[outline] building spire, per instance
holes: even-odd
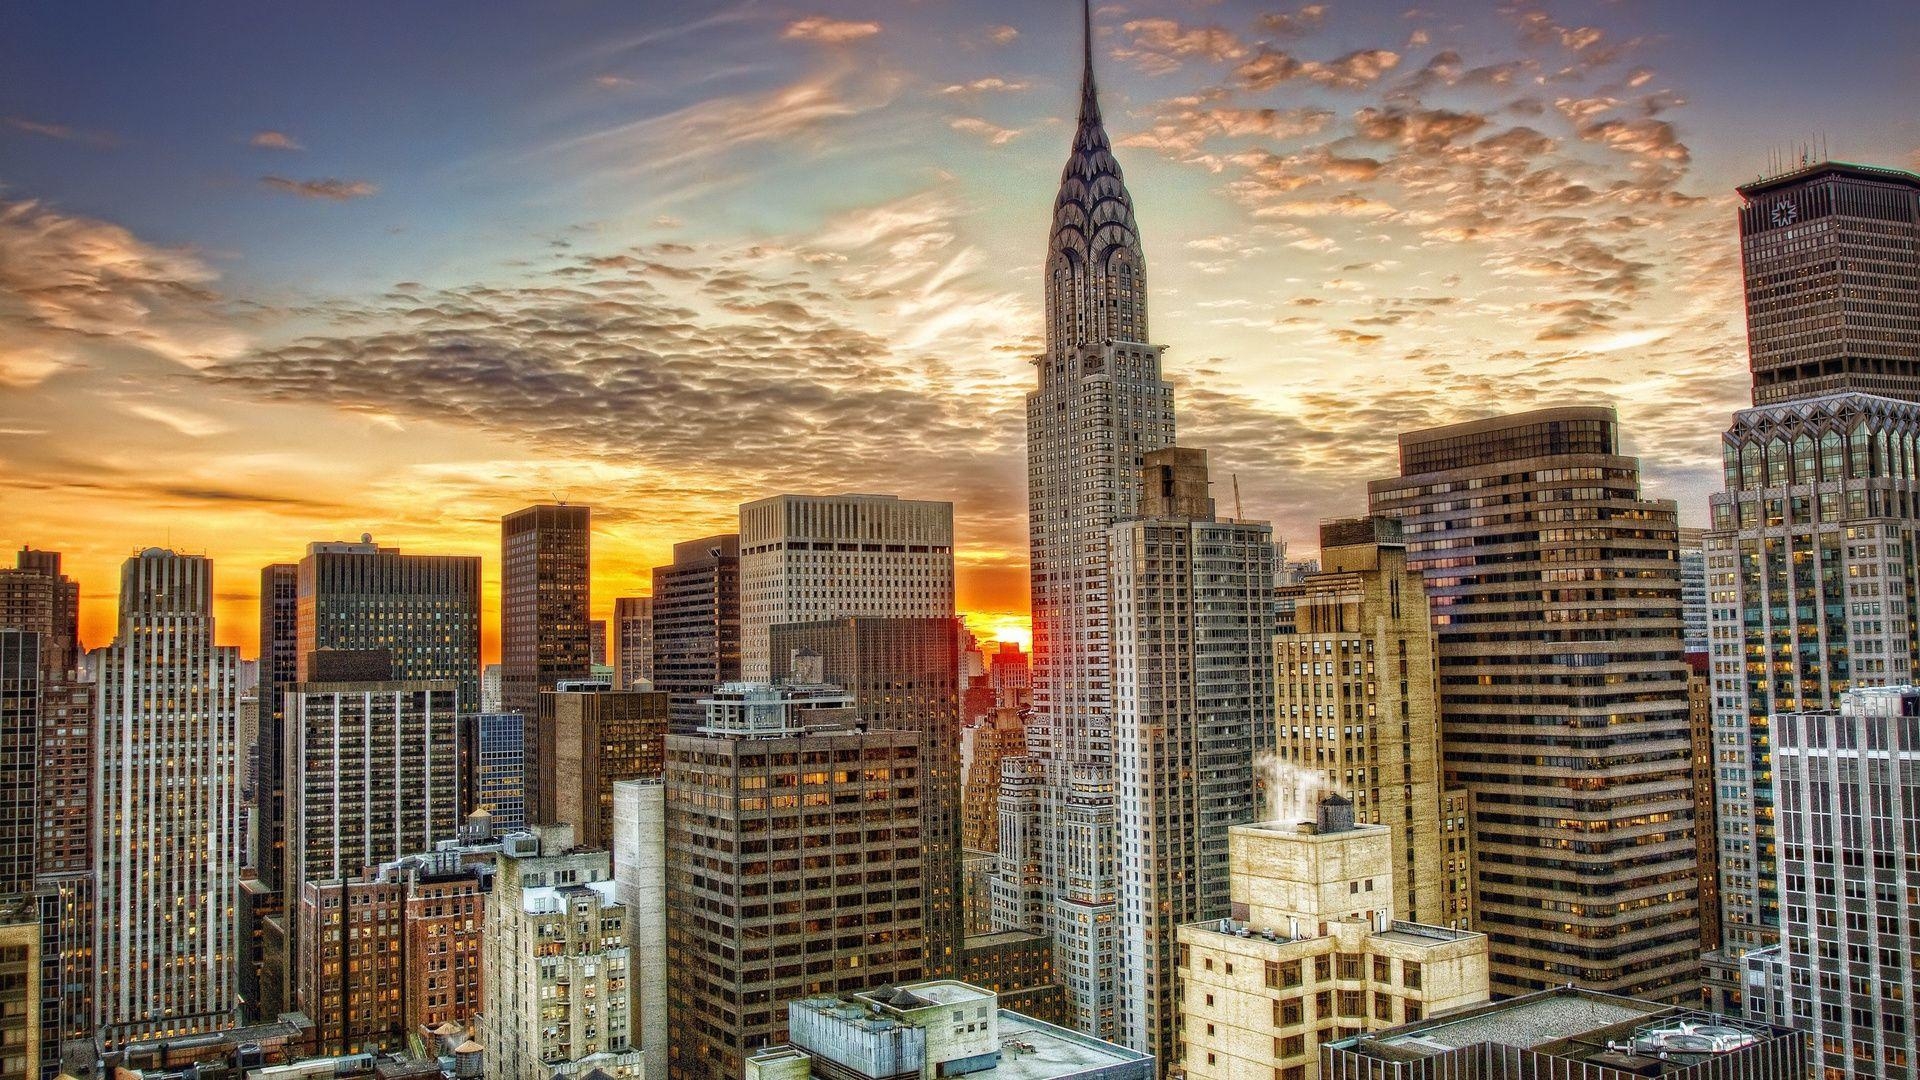
[[[1082,97],[1079,120],[1083,126],[1090,122],[1096,125],[1100,123],[1097,89],[1094,72],[1094,61],[1092,0],[1083,0],[1083,74]]]

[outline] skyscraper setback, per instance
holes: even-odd
[[[560,679],[584,679],[591,675],[590,507],[564,504],[530,506],[502,518],[501,621],[502,711],[534,716],[539,691],[552,689]]]
[[[1161,347],[1148,343],[1145,260],[1129,194],[1103,125],[1093,67],[1091,7],[1083,25],[1083,78],[1073,146],[1061,178],[1045,260],[1045,353],[1037,359],[1040,387],[1027,396],[1032,619],[1034,634],[1033,715],[1028,730],[1029,758],[1007,762],[1008,772],[1040,775],[1036,797],[1024,802],[1003,787],[1003,806],[1025,806],[1033,818],[1002,829],[1033,850],[1001,851],[1002,873],[995,887],[995,925],[1011,929],[1046,930],[1054,936],[1057,974],[1068,989],[1072,1026],[1105,1038],[1115,1034],[1115,920],[1113,766],[1113,678],[1109,576],[1111,527],[1136,512],[1144,454],[1174,442],[1173,388],[1160,376]],[[1030,861],[1041,868],[1035,882],[1023,872]]]
[[[1372,511],[1402,521],[1410,566],[1424,573],[1438,642],[1443,748],[1449,783],[1462,783],[1474,798],[1472,849],[1479,866],[1478,928],[1489,934],[1493,993],[1516,996],[1568,982],[1613,993],[1676,1001],[1697,989],[1698,929],[1686,671],[1682,658],[1676,506],[1640,497],[1638,461],[1622,454],[1612,408],[1567,406],[1402,434],[1400,477],[1369,484]]]

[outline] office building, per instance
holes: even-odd
[[[237,649],[214,645],[212,565],[206,558],[151,547],[124,563],[119,599],[119,633],[100,661],[95,796],[100,818],[94,857],[98,870],[97,1005],[102,1043],[110,1049],[133,1039],[182,1036],[231,1026],[237,1011],[239,820],[238,808]]]
[[[669,694],[673,730],[691,731],[705,721],[705,708],[700,704],[718,685],[740,679],[741,641],[738,534],[725,534],[675,544],[673,564],[653,569],[654,689]]]
[[[299,563],[276,563],[263,567],[260,573],[257,709],[255,741],[250,749],[254,811],[252,865],[258,878],[272,889],[277,889],[283,875],[285,852],[285,778],[281,755],[284,742],[284,688],[299,681]],[[259,977],[256,971],[249,976],[250,983]]]
[[[1369,484],[1372,514],[1402,521],[1409,567],[1424,574],[1437,639],[1445,783],[1464,786],[1472,797],[1473,852],[1478,868],[1475,925],[1491,937],[1493,993],[1510,997],[1569,982],[1589,988],[1666,1000],[1690,997],[1699,986],[1697,876],[1674,503],[1641,498],[1637,460],[1620,453],[1617,421],[1611,407],[1568,407],[1503,416],[1401,435],[1401,476]]]
[[[1283,1077],[1312,1080],[1322,1041],[1442,1014],[1488,1000],[1488,940],[1480,934],[1398,920],[1391,826],[1355,822],[1353,802],[1330,794],[1306,808],[1313,818],[1235,826],[1229,833],[1232,891],[1231,916],[1180,926],[1181,1058],[1185,1075],[1196,1080],[1250,1080]]]
[[[564,504],[534,505],[507,515],[502,520],[500,664],[502,668],[502,711],[534,716],[539,691],[553,689],[559,680],[589,678],[591,665],[590,507]]]
[[[1709,1080],[1736,1076],[1753,1080],[1802,1080],[1808,1075],[1804,1035],[1784,1028],[1745,1022],[1685,1008],[1564,986],[1367,1034],[1351,1034],[1323,1048],[1319,1080],[1441,1080],[1448,1077],[1494,1076],[1517,1080]]]
[[[30,895],[34,885],[39,817],[39,788],[37,777],[41,728],[41,705],[49,673],[43,668],[42,648],[46,635],[19,629],[0,629],[0,900]]]
[[[962,627],[955,617],[845,617],[829,621],[775,626],[770,633],[775,676],[784,681],[801,675],[795,661],[820,664],[816,680],[842,688],[852,695],[859,720],[872,729],[916,732],[920,737],[919,772],[924,860],[924,924],[929,974],[943,976],[956,972],[963,940],[964,881],[961,867],[959,650]]]
[[[1680,572],[1683,630],[1682,636],[1683,650],[1688,653],[1705,653],[1708,647],[1706,563],[1704,540],[1706,529],[1682,527],[1678,531],[1678,555]]]
[[[971,750],[963,784],[962,809],[962,846],[965,850],[994,853],[999,852],[1001,770],[1003,761],[1025,757],[1025,718],[1021,709],[1002,706],[966,731]]]
[[[460,820],[460,764],[455,740],[460,716],[457,682],[392,680],[386,653],[322,650],[303,658],[303,667],[315,679],[290,685],[284,690],[287,822],[286,913],[278,927],[266,929],[264,946],[286,957],[272,959],[273,970],[292,980],[288,1002],[317,1020],[322,1005],[297,996],[319,985],[303,969],[321,943],[304,941],[298,912],[310,883],[352,879],[384,863],[455,838]],[[320,1026],[323,1037],[342,1036],[340,1029]],[[353,1043],[342,1041],[328,1044],[344,1052]]]
[[[1001,641],[989,658],[989,686],[995,692],[997,704],[1021,704],[1033,683],[1029,656],[1015,642]]]
[[[1915,235],[1915,200],[1920,180],[1906,173],[1826,163],[1743,187],[1739,216],[1755,406],[1737,413],[1722,440],[1724,491],[1711,496],[1712,521],[1705,542],[1719,846],[1721,948],[1705,957],[1710,1004],[1733,1012],[1741,1009],[1740,955],[1780,940],[1772,724],[1778,715],[1835,708],[1847,690],[1913,682],[1920,637],[1911,618],[1920,571],[1914,561],[1920,521],[1920,407],[1916,407],[1920,270],[1887,244]]]
[[[481,683],[481,703],[480,710],[485,713],[501,713],[501,680],[502,674],[501,665],[497,664],[484,665],[482,670]]]
[[[745,1080],[808,1080],[809,1076],[842,1080],[891,1080],[901,1076],[966,1077],[988,1080],[1154,1080],[1156,1063],[1150,1055],[1085,1036],[1002,1007],[1000,997],[990,989],[960,981],[934,980],[866,991],[812,996],[788,1003],[790,1044],[758,1051],[746,1060]]]
[[[296,999],[314,1026],[313,1045],[322,1055],[405,1049],[409,1035],[421,1035],[449,1022],[465,1028],[483,1012],[481,938],[493,866],[474,861],[469,852],[452,848],[409,856],[343,879],[305,882],[297,908],[299,950]]]
[[[642,1050],[643,1076],[663,1080],[668,1074],[668,1041],[667,976],[668,954],[667,921],[666,791],[663,779],[619,780],[613,786],[614,821],[612,861],[617,897],[626,910],[631,953],[632,1037]]]
[[[1174,1060],[1176,928],[1187,921],[1224,917],[1228,911],[1227,830],[1257,818],[1255,758],[1274,749],[1273,544],[1269,524],[1217,519],[1204,451],[1172,447],[1145,453],[1139,518],[1114,525],[1111,545],[1115,779],[1117,792],[1118,1031],[1122,1042],[1166,1062]]]
[[[1358,820],[1389,827],[1394,861],[1395,909],[1413,921],[1462,929],[1472,928],[1470,873],[1464,853],[1445,849],[1465,842],[1465,830],[1443,833],[1442,767],[1432,621],[1423,574],[1409,566],[1406,541],[1398,522],[1381,517],[1325,521],[1320,529],[1321,568],[1277,589],[1283,626],[1273,642],[1277,676],[1277,769],[1269,780],[1283,800],[1300,791],[1339,791],[1354,800]]]
[[[539,712],[528,745],[532,768],[527,775],[527,812],[531,822],[543,825],[568,824],[581,847],[604,850],[613,846],[614,784],[621,780],[657,779],[663,775],[664,740],[668,729],[668,695],[656,692],[589,689],[541,692],[538,704]]]
[[[590,668],[610,667],[608,620],[589,620]]]
[[[480,639],[481,561],[478,557],[407,554],[363,536],[359,542],[315,542],[297,565],[276,564],[262,570],[261,631],[260,742],[262,746],[256,865],[260,879],[270,888],[280,889],[285,879],[287,830],[286,691],[294,681],[313,681],[313,654],[382,651],[387,655],[393,680],[453,682],[463,711],[478,712]]]
[[[615,688],[623,690],[651,689],[653,674],[653,598],[649,596],[616,598],[610,632],[613,651],[612,664],[615,670]]]
[[[478,718],[477,748],[479,765],[476,781],[475,806],[489,815],[494,829],[501,834],[522,830],[528,822],[524,776],[525,752],[525,721],[519,714],[483,713]]]
[[[0,902],[17,918],[20,898],[31,893],[38,907],[41,1007],[37,1040],[42,1080],[49,1080],[63,1069],[63,1046],[73,1046],[76,1058],[90,1058],[93,1027],[93,939],[95,934],[93,855],[93,762],[94,684],[79,679],[78,584],[62,572],[60,553],[23,547],[13,568],[0,570]]]
[[[597,1070],[616,1080],[641,1077],[641,1053],[634,1040],[634,1015],[627,910],[617,897],[609,853],[578,848],[567,826],[537,826],[503,840],[493,887],[487,898],[483,946],[486,1002],[480,1040],[486,1056],[486,1076],[506,1080],[549,1080],[556,1076],[587,1076]]]
[[[740,506],[740,561],[741,679],[764,682],[776,676],[768,631],[782,624],[818,622],[854,616],[909,618],[951,618],[955,614],[952,503],[904,500],[892,495],[779,495]]]
[[[61,553],[24,547],[17,553],[15,568],[0,568],[0,627],[45,636],[43,662],[50,672],[77,671],[83,659],[78,632],[79,584],[63,573]]]
[[[23,895],[0,897],[0,1080],[40,1080],[44,1070],[43,1058],[52,1050],[44,1045],[40,1018],[45,1011],[41,925],[31,898]]]
[[[1785,976],[1769,995],[1788,1004],[1748,1009],[1757,1018],[1771,1013],[1811,1037],[1814,1076],[1906,1080],[1920,1074],[1920,977],[1915,974],[1920,945],[1920,807],[1920,689],[1905,687],[1852,690],[1841,697],[1838,709],[1777,715],[1774,748],[1780,847],[1778,867],[1783,914],[1779,946]]]
[[[1699,905],[1702,949],[1706,951],[1718,950],[1722,940],[1720,916],[1719,869],[1718,796],[1716,786],[1716,748],[1714,738],[1710,666],[1708,653],[1690,651],[1684,655],[1688,666],[1688,709],[1691,744],[1693,793],[1695,808],[1694,834],[1700,891]]]
[[[820,682],[817,658],[786,685],[727,683],[710,697],[710,720],[698,733],[667,738],[666,813],[668,940],[669,1075],[679,1080],[729,1080],[740,1075],[747,1053],[786,1039],[786,1001],[827,991],[868,989],[921,978],[928,960],[923,918],[926,863],[922,832],[923,781],[918,732],[855,728],[854,696]]]
[[[1050,933],[1056,945],[1056,974],[1068,988],[1071,1027],[1098,1037],[1114,1037],[1115,1023],[1117,885],[1114,880],[1113,667],[1107,551],[1114,523],[1136,515],[1145,453],[1174,443],[1173,389],[1161,376],[1161,347],[1149,344],[1145,260],[1129,194],[1103,125],[1092,64],[1092,25],[1088,12],[1078,121],[1057,196],[1045,259],[1045,354],[1037,360],[1040,386],[1027,397],[1031,603],[1034,635],[1033,710],[1027,741],[1035,775],[1030,820],[1002,831],[1034,849],[1002,852],[1002,878],[996,883],[995,926]],[[1025,880],[1027,866],[1038,865],[1037,880]]]
[[[1823,161],[1742,186],[1738,216],[1754,405],[1768,406],[1840,393],[1860,393],[1920,402],[1920,266],[1911,255],[1920,238],[1920,177],[1906,171]]]
[[[289,718],[286,754],[288,764],[289,882],[347,878],[408,853],[431,850],[437,842],[456,838],[460,805],[455,733],[459,708],[457,683],[387,680],[384,656],[320,653],[308,667],[319,679],[294,684],[286,693]],[[333,660],[353,661],[363,657],[369,661],[370,669],[335,671]]]

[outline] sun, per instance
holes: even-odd
[[[981,641],[983,648],[991,649],[996,641],[1015,643],[1024,651],[1031,652],[1032,642],[1030,620],[1026,613],[999,611],[995,612],[968,612],[963,615],[967,628]]]

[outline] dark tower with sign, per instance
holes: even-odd
[[[1920,402],[1920,176],[1898,170],[1825,161],[1741,187],[1740,227],[1754,404],[1765,405],[1849,391]]]

